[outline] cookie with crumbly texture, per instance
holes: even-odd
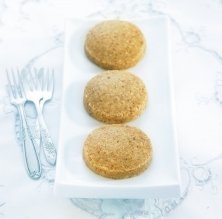
[[[106,123],[113,124],[124,123],[132,120],[138,117],[144,110],[146,106],[147,102],[147,91],[145,85],[141,79],[137,76],[131,73],[124,70],[109,70],[101,73],[92,78],[87,84],[84,91],[84,95],[83,100],[85,107],[88,113],[93,117],[98,120]]]
[[[99,23],[91,29],[88,33],[86,37],[85,44],[85,51],[90,60],[99,66],[105,69],[112,70],[116,70],[127,69],[137,64],[137,63],[142,57],[144,53],[145,49],[145,39],[140,29],[135,25],[130,22],[121,20],[107,20]]]
[[[132,177],[140,174],[146,170],[150,164],[152,159],[152,147],[151,142],[148,136],[143,132],[139,129],[134,127],[120,124],[118,125],[107,125],[96,129],[90,133],[85,141],[83,149],[83,157],[86,164],[92,171],[102,176],[115,179],[120,179]]]

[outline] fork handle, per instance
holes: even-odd
[[[47,127],[44,120],[42,113],[39,110],[38,112],[38,119],[40,128],[41,142],[42,147],[45,155],[46,160],[50,165],[55,166],[56,162],[57,153],[56,150],[55,146],[50,135]]]
[[[24,158],[27,172],[30,177],[31,178],[35,180],[39,179],[41,177],[41,173],[42,171],[40,162],[38,156],[35,146],[34,140],[32,137],[30,129],[28,125],[25,113],[24,108],[21,104],[18,108],[19,113],[20,117],[22,134],[22,142]]]
[[[41,135],[42,145],[43,149],[47,162],[53,166],[55,166],[56,162],[57,153],[53,142],[52,139],[49,134],[48,129],[44,128],[41,128],[41,132],[40,130]]]

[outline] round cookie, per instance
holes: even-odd
[[[93,117],[100,121],[111,124],[118,123],[124,123],[132,120],[138,117],[144,110],[146,106],[147,100],[147,93],[145,85],[141,79],[135,75],[126,71],[122,70],[110,70],[99,74],[91,79],[87,84],[85,88],[84,93],[83,101],[86,109],[89,114]]]
[[[108,21],[104,21],[98,24],[91,29],[88,33],[86,37],[85,44],[85,51],[90,60],[91,60],[96,64],[105,69],[112,70],[117,70],[126,69],[135,65],[142,57],[144,53],[145,47],[145,40],[143,35],[139,28],[133,24],[129,22],[121,20],[110,20]]]
[[[100,175],[106,177],[116,179],[128,178],[134,176],[138,175],[147,169],[152,159],[152,149],[151,142],[147,135],[139,129],[137,128],[125,125],[108,125],[96,129],[89,135],[85,141],[83,149],[83,157],[86,164],[91,170]]]

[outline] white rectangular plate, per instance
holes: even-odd
[[[82,156],[82,152],[84,141],[89,133],[94,129],[99,127],[103,124],[90,117],[85,110],[83,104],[83,93],[86,83],[94,76],[103,70],[88,60],[84,52],[84,42],[87,33],[99,20],[83,20],[69,19],[66,24],[65,51],[62,103],[58,155],[55,186],[55,193],[66,197],[93,198],[138,198],[161,197],[171,197],[180,195],[180,184],[178,154],[178,150],[176,142],[174,124],[172,89],[171,88],[170,55],[169,32],[169,25],[168,20],[164,17],[152,17],[152,18],[141,20],[132,20],[142,31],[146,39],[147,47],[145,54],[141,61],[134,67],[128,70],[139,76],[147,86],[149,98],[149,102],[146,110],[139,118],[129,124],[140,128],[150,137],[153,147],[153,158],[151,166],[145,172],[138,176],[127,179],[119,180],[114,180],[102,177],[94,173],[86,167]]]

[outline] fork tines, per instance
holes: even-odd
[[[54,88],[54,69],[50,70],[48,67],[46,71],[45,68],[36,69],[38,68],[34,68],[28,70],[26,77],[24,77],[23,81],[27,83],[23,83],[23,86],[25,86],[25,90],[29,89],[32,90],[36,90],[49,91],[53,92]]]
[[[16,74],[15,72],[12,68],[10,71],[7,69],[6,70],[8,83],[7,88],[10,98],[12,97],[16,98],[25,96],[24,95],[24,91],[22,87],[21,81],[20,78],[19,72],[18,68]]]

